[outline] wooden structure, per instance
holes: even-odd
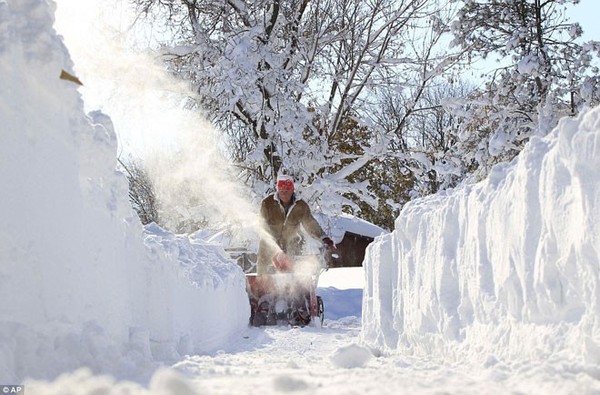
[[[331,236],[336,244],[338,258],[332,260],[329,265],[331,267],[358,267],[362,266],[367,246],[378,236],[388,232],[378,226],[354,216],[343,213],[335,217],[331,218],[320,217],[320,221]]]
[[[372,237],[361,235],[351,232],[345,232],[344,236],[341,241],[337,244],[335,253],[339,256],[330,262],[330,267],[358,267],[362,266],[367,246],[375,239]]]

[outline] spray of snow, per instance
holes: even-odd
[[[216,229],[226,224],[234,230],[243,229],[257,231],[256,204],[241,182],[236,180],[236,172],[222,156],[217,133],[192,106],[194,94],[188,85],[174,78],[166,72],[160,58],[133,48],[142,40],[150,40],[155,32],[143,31],[141,25],[134,23],[136,16],[129,3],[120,0],[83,2],[75,0],[59,0],[56,27],[63,36],[75,63],[75,70],[84,83],[82,95],[89,110],[99,109],[108,114],[118,127],[116,131],[124,151],[142,159],[151,177],[162,208],[162,221],[172,229],[179,223],[187,221],[209,223]]]

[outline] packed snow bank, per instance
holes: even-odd
[[[378,350],[400,350],[458,360],[478,361],[484,366],[510,361],[561,360],[567,369],[590,368],[587,372],[600,377],[600,237],[600,108],[596,108],[575,119],[563,119],[557,128],[545,138],[534,138],[512,163],[495,167],[488,179],[475,185],[461,187],[445,195],[438,195],[412,202],[405,207],[396,221],[395,232],[379,238],[369,246],[365,260],[366,280],[363,302],[362,340]]]
[[[63,372],[83,366],[120,377],[145,379],[151,374],[155,363],[176,358],[187,353],[212,351],[247,324],[249,311],[243,273],[237,265],[227,258],[220,247],[210,245],[198,238],[172,235],[155,226],[143,228],[128,202],[127,178],[115,171],[117,148],[116,138],[109,117],[98,113],[85,116],[76,83],[59,78],[62,70],[73,70],[67,50],[53,29],[53,3],[41,0],[8,0],[0,3],[0,182],[3,188],[0,202],[0,383],[17,383],[28,377],[51,379]]]

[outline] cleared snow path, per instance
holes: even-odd
[[[355,317],[327,323],[328,327],[318,328],[307,327],[303,328],[271,327],[261,328],[249,328],[234,346],[234,352],[221,351],[212,356],[192,356],[174,365],[174,369],[182,373],[188,378],[199,393],[253,393],[260,394],[299,391],[307,391],[313,394],[314,390],[335,388],[337,392],[343,383],[348,381],[346,369],[337,367],[333,356],[337,353],[344,353],[343,348],[356,341],[360,328],[360,321]],[[369,361],[362,354],[370,354],[367,350],[355,345],[356,350],[348,349],[342,357],[351,365],[358,367]]]
[[[174,370],[181,374],[193,392],[199,394],[275,394],[292,392],[302,394],[439,394],[443,393],[470,394],[507,394],[530,393],[534,386],[542,393],[549,393],[554,389],[560,388],[560,382],[539,383],[535,378],[527,379],[528,373],[512,378],[510,368],[493,369],[483,376],[481,367],[473,369],[467,366],[443,366],[431,361],[401,356],[374,356],[371,351],[361,346],[359,342],[360,322],[357,317],[348,317],[333,321],[326,320],[323,328],[291,328],[281,327],[249,328],[229,350],[220,351],[210,356],[191,356],[173,365]]]
[[[324,328],[288,328],[282,327],[250,328],[233,347],[238,351],[222,351],[210,356],[191,356],[172,367],[183,376],[193,391],[198,394],[277,394],[291,392],[301,394],[529,394],[571,393],[575,388],[580,394],[595,393],[591,384],[594,379],[583,380],[572,377],[572,381],[562,373],[558,375],[528,366],[523,367],[495,366],[471,366],[463,364],[452,366],[406,356],[375,356],[367,349],[359,345],[360,322],[355,316],[332,321],[326,320]],[[579,381],[580,385],[573,388],[574,381]]]

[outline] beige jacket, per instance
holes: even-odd
[[[276,272],[271,259],[276,252],[282,250],[291,256],[302,254],[303,238],[300,232],[302,226],[308,234],[316,239],[321,239],[326,236],[320,225],[313,216],[307,203],[293,195],[291,205],[286,213],[284,206],[279,200],[276,193],[266,197],[262,202],[260,211],[264,233],[261,237],[258,250],[257,267],[257,274],[267,274]]]

